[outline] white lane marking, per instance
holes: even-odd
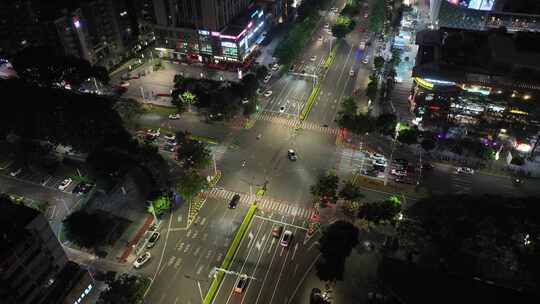
[[[156,270],[158,270],[161,265],[165,252],[167,246],[167,242],[169,237],[172,221],[172,214],[171,212],[169,219],[169,223],[167,231],[165,238],[165,244],[163,247],[160,259],[157,266]],[[154,274],[153,278],[152,278],[150,283],[143,296],[144,298],[147,295],[150,289],[158,274],[158,272],[156,271]]]
[[[294,260],[294,258],[298,248],[298,243],[296,243],[294,248],[293,255],[292,254],[291,260]]]
[[[287,254],[285,255],[285,259],[283,263],[274,288],[271,299],[270,300],[268,303],[272,303],[274,297],[280,282],[280,280],[282,276],[284,268],[287,263],[287,259],[289,255],[290,251],[291,250],[287,250]],[[291,223],[294,223],[294,216],[291,221]],[[294,229],[294,234],[296,234],[296,230],[298,229]]]

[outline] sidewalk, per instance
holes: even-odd
[[[132,238],[126,245],[124,250],[121,256],[116,258],[121,262],[124,263],[135,259],[138,254],[138,251],[142,245],[139,243],[142,238],[148,230],[149,226],[155,221],[152,215],[148,214],[144,222],[139,228],[136,233]]]

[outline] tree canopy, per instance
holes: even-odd
[[[188,169],[193,169],[197,170],[206,168],[210,165],[211,159],[210,151],[205,143],[201,141],[195,140],[190,138],[189,133],[185,132],[181,132],[176,135],[177,147],[175,154],[176,154],[176,158],[183,168]]]
[[[334,36],[339,39],[340,38],[344,38],[347,34],[353,30],[354,30],[356,24],[355,21],[348,17],[341,15],[337,17],[336,22],[332,27],[331,29]]]
[[[183,199],[187,201],[191,201],[199,192],[208,189],[208,184],[205,178],[193,170],[190,170],[185,172],[181,175],[177,181],[176,192],[181,195]]]
[[[145,277],[136,276],[128,274],[122,274],[116,279],[107,281],[107,288],[101,292],[100,296],[97,302],[99,304],[107,304],[140,303],[143,301],[146,290],[150,283],[149,279]]]
[[[436,264],[441,263],[448,272],[471,276],[489,278],[494,281],[513,282],[512,285],[534,291],[537,295],[540,285],[540,214],[540,206],[536,197],[523,198],[492,196],[445,195],[426,198],[420,200],[407,210],[407,219],[398,228],[399,242],[402,249],[417,256],[420,263],[429,263],[434,260]]]
[[[107,244],[107,238],[115,226],[115,222],[113,218],[101,212],[75,211],[69,215],[63,222],[63,226],[67,239],[82,247],[89,248],[95,248]]]
[[[320,242],[321,259],[316,263],[316,273],[320,280],[333,282],[338,280],[342,280],[343,276],[345,260],[350,255],[352,250],[358,243],[359,230],[350,223],[343,221],[337,221],[324,230]]]
[[[318,180],[316,184],[311,186],[311,192],[316,198],[320,199],[321,203],[325,204],[330,202],[335,203],[337,199],[337,194],[339,182],[339,178],[335,174],[331,173],[326,173],[328,174],[323,174],[319,175]]]

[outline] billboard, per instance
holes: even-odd
[[[477,10],[490,11],[494,8],[495,0],[448,0],[446,1],[454,5],[463,7],[464,8],[473,9]]]

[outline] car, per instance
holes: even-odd
[[[256,91],[257,96],[258,95],[261,95],[262,93],[262,91],[259,87]]]
[[[231,209],[235,209],[240,199],[240,195],[239,194],[235,194],[229,203],[228,208]]]
[[[336,13],[340,10],[336,7],[332,7],[331,10],[332,12]]]
[[[75,186],[73,190],[72,191],[73,194],[80,195],[86,194],[91,190],[94,185],[90,183],[86,183],[82,182]]]
[[[322,42],[323,40],[323,36],[319,36],[318,39],[319,42]]]
[[[138,257],[133,263],[134,268],[138,269],[148,262],[151,258],[151,256],[150,252],[147,251]]]
[[[424,163],[421,165],[421,169],[424,170],[429,171],[427,170],[431,170],[435,167],[430,163]]]
[[[400,170],[392,169],[391,172],[392,175],[394,175],[402,177],[407,176],[407,171],[403,170]]]
[[[383,167],[387,167],[387,163],[386,160],[376,159],[375,161],[374,159],[373,165],[376,166]]]
[[[18,168],[20,169],[15,170],[11,172],[10,171],[10,176],[15,177],[19,175],[22,171],[22,168]]]
[[[289,160],[294,161],[298,160],[297,159],[297,156],[294,150],[293,149],[289,149],[287,152],[287,156]]]
[[[125,88],[126,88],[130,86],[130,83],[126,81],[122,81],[119,86]]]
[[[147,132],[148,135],[151,135],[155,137],[159,137],[161,133],[160,132],[160,128],[156,129],[148,129]]]
[[[317,58],[317,57],[318,56],[314,55],[310,57],[310,61],[313,62],[315,62]]]
[[[381,160],[386,161],[386,159],[384,155],[377,153],[372,153],[370,157],[371,157],[371,159],[377,160]]]
[[[236,293],[242,293],[245,289],[247,285],[249,278],[244,274],[245,275],[240,275],[238,276],[235,284],[234,291]]]
[[[272,65],[271,69],[272,71],[276,71],[279,70],[280,66],[280,65],[276,63]]]
[[[166,144],[161,148],[164,150],[169,152],[173,152],[177,149],[176,148],[174,145],[170,144]]]
[[[324,29],[329,29],[330,28],[330,24],[329,23],[325,23],[327,24],[324,24]]]
[[[397,177],[393,180],[397,183],[410,184],[415,184],[417,183],[413,180],[405,177]]]
[[[364,15],[364,18],[368,18],[369,16],[370,15],[366,12]]]
[[[370,58],[366,57],[362,60],[362,63],[367,64],[369,63],[369,59]]]
[[[153,232],[149,239],[148,240],[146,247],[148,249],[153,248],[155,245],[160,236],[160,233],[158,232]]]
[[[264,78],[263,83],[268,83],[270,80],[272,76],[270,75],[268,75]]]
[[[286,230],[283,234],[283,235],[280,242],[281,246],[286,247],[288,247],[292,239],[293,235],[292,231],[288,230]]]
[[[180,118],[180,114],[176,113],[177,114],[172,114],[168,115],[168,118],[172,120],[176,120]]]
[[[355,74],[354,70],[352,68],[349,72],[350,77],[351,76],[354,76]]]
[[[63,191],[69,187],[73,181],[71,178],[66,178],[68,179],[64,179],[58,187],[58,189]]]
[[[280,238],[281,235],[283,230],[283,226],[275,226],[272,230],[272,236],[276,238]]]
[[[249,99],[245,98],[244,99],[243,98],[241,102],[243,103],[241,104],[245,104],[249,103]]]
[[[456,173],[462,173],[471,175],[474,174],[474,170],[472,168],[464,167],[459,167],[457,168],[456,169]]]
[[[284,105],[283,107],[282,105],[279,110],[280,113],[284,113],[285,109]]]
[[[265,97],[270,97],[271,96],[273,92],[271,90],[267,90],[264,94]]]
[[[325,303],[323,298],[321,290],[318,288],[313,288],[310,295],[310,303]]]
[[[405,159],[399,158],[398,159],[394,159],[394,163],[399,165],[406,166],[409,164],[409,161]]]
[[[173,142],[176,138],[176,135],[171,133],[168,133],[164,135],[165,140],[170,141],[172,140]]]

